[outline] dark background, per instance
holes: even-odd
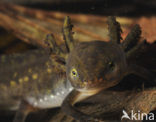
[[[94,14],[107,15],[134,16],[148,16],[155,15],[156,11],[156,1],[154,0],[113,0],[3,0],[3,1],[12,3],[19,4],[35,8],[40,8],[49,10],[53,10],[66,12],[77,13],[87,13]]]

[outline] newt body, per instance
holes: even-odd
[[[31,105],[38,108],[50,108],[54,107],[61,106],[62,102],[67,95],[73,88],[70,83],[66,78],[66,74],[53,64],[52,60],[47,51],[43,50],[36,50],[32,51],[29,51],[26,53],[21,54],[5,55],[0,56],[0,73],[1,79],[0,85],[1,89],[0,100],[1,98],[0,104],[4,107],[10,106],[10,109],[17,109],[21,99],[25,100]],[[80,91],[86,91],[88,95],[90,90],[95,92],[101,89],[106,88],[113,86],[118,83],[125,71],[127,65],[125,60],[125,56],[121,49],[118,45],[113,44],[99,41],[95,41],[88,43],[86,42],[78,44],[73,52],[69,56],[67,60],[67,68],[68,66],[67,72],[69,80],[72,81],[70,71],[72,70],[71,67],[77,69],[79,73],[80,78],[77,82],[77,86],[74,80],[74,87],[80,87]],[[114,75],[109,76],[109,74],[105,76],[101,73],[98,72],[105,72],[109,71],[112,67],[117,69],[113,73]],[[96,81],[93,83],[86,84],[87,88],[83,89],[82,90],[80,86],[83,86],[80,81],[83,81],[84,84],[87,83],[87,77],[90,81]],[[96,90],[94,86],[92,90],[92,85],[98,85]],[[110,81],[107,79],[103,80],[102,78],[111,78]],[[101,78],[100,84],[96,83]],[[77,66],[72,63],[77,62]],[[93,75],[95,79],[91,79]],[[101,60],[100,58],[104,58]],[[6,104],[6,106],[3,105]]]
[[[19,104],[21,99],[22,99],[26,100],[29,104],[35,107],[42,108],[48,108],[60,106],[64,98],[69,92],[72,88],[70,84],[66,79],[65,73],[61,71],[58,67],[54,66],[53,62],[51,59],[50,55],[44,50],[36,50],[32,51],[29,51],[26,53],[21,54],[5,55],[0,56],[0,86],[1,90],[0,95],[0,105],[3,107],[10,107],[7,109],[16,109]],[[6,106],[3,105],[6,104]]]

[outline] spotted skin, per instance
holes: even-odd
[[[41,50],[36,50],[25,52],[27,53],[20,54],[4,55],[0,56],[0,97],[1,101],[0,102],[0,106],[3,106],[3,108],[10,107],[9,109],[16,109],[21,99],[25,99],[27,101],[33,106],[41,108],[47,108],[51,107],[60,106],[61,102],[57,105],[53,105],[58,102],[53,101],[51,103],[50,98],[61,95],[63,96],[62,99],[65,97],[68,92],[68,90],[65,91],[65,88],[70,89],[70,84],[66,83],[66,77],[65,73],[61,68],[61,67],[54,65],[53,61],[51,57],[47,51],[45,50],[39,49]],[[62,91],[61,89],[60,87],[62,87]]]

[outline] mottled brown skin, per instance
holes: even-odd
[[[127,75],[132,73],[148,80],[153,83],[152,79],[153,75],[149,71],[142,67],[132,64],[127,64],[127,59],[132,53],[134,48],[138,42],[140,38],[141,30],[139,25],[136,25],[128,35],[128,36],[123,44],[124,45],[120,44],[121,36],[121,30],[120,25],[115,19],[115,17],[108,17],[108,28],[109,32],[110,42],[97,41],[87,42],[82,42],[78,44],[74,44],[73,38],[70,39],[72,31],[70,27],[71,27],[70,19],[66,16],[64,28],[65,39],[69,44],[69,49],[70,51],[66,63],[67,68],[66,72],[68,80],[70,81],[74,89],[65,99],[62,105],[62,110],[67,114],[82,122],[87,121],[100,121],[100,118],[93,117],[85,114],[74,108],[74,104],[81,99],[88,97],[108,88],[113,86],[119,83],[122,78]]]
[[[104,89],[108,88],[117,84],[125,74],[127,69],[126,58],[124,53],[122,49],[119,45],[108,42],[97,41],[94,41],[90,42],[85,42],[77,44],[70,54],[69,55],[67,61],[67,76],[70,81],[74,87],[76,89],[84,92],[90,90],[95,90]],[[78,73],[78,76],[74,78],[71,76],[71,72],[72,68],[76,69]]]

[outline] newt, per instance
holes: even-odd
[[[62,49],[57,45],[55,40],[52,35],[45,40],[45,42],[48,46],[47,49],[40,49],[32,51],[27,52],[22,54],[4,55],[0,55],[0,104],[1,108],[13,110],[17,110],[14,122],[25,122],[26,117],[29,113],[38,109],[54,108],[55,107],[61,106],[62,109],[66,114],[71,116],[78,120],[83,121],[97,121],[101,119],[93,117],[81,112],[74,107],[75,103],[95,94],[99,93],[101,91],[114,86],[118,84],[121,80],[125,76],[132,73],[151,81],[151,74],[149,71],[142,67],[135,65],[128,64],[127,59],[129,55],[133,54],[134,47],[140,38],[141,30],[139,25],[134,26],[134,27],[125,40],[120,44],[121,36],[121,30],[120,25],[115,19],[115,17],[108,17],[108,25],[110,41],[106,42],[97,40],[89,42],[82,42],[76,43],[73,38],[72,25],[69,17],[65,17],[63,29],[64,41],[65,39],[66,52],[62,51]]]

